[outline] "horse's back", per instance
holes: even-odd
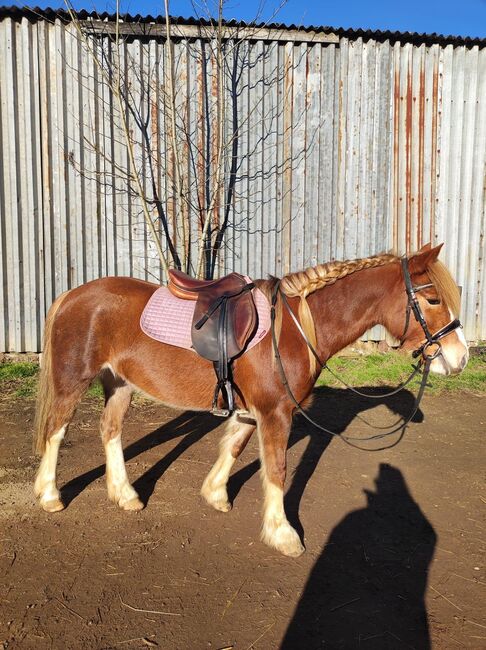
[[[72,300],[87,297],[92,300],[98,296],[105,299],[109,296],[128,297],[132,300],[138,297],[148,300],[150,296],[160,285],[155,284],[144,280],[128,277],[120,276],[110,276],[96,279],[95,279],[70,290],[68,293]]]
[[[142,311],[149,298],[157,289],[158,285],[141,280],[125,277],[105,277],[88,282],[65,293],[60,304],[57,308],[52,330],[53,343],[58,353],[64,357],[64,361],[77,366],[82,358],[92,368],[107,361],[111,351],[124,349],[133,342],[140,332],[139,322]]]
[[[142,280],[126,277],[110,277],[93,280],[70,290],[64,294],[62,304],[58,310],[58,317],[70,321],[75,330],[76,321],[83,325],[87,319],[92,321],[107,314],[111,320],[123,315],[124,319],[139,315],[152,294],[157,290],[158,285]]]

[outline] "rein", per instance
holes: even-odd
[[[403,438],[406,428],[417,412],[426,387],[432,361],[442,352],[440,340],[462,325],[457,318],[433,334],[430,333],[415,292],[434,286],[430,284],[413,286],[408,267],[408,257],[403,257],[401,261],[408,301],[407,305],[405,326],[400,343],[402,347],[409,326],[411,311],[424,332],[426,341],[412,353],[413,358],[421,357],[416,366],[412,364],[413,370],[407,379],[395,389],[389,392],[376,395],[359,391],[345,382],[328,366],[327,362],[322,362],[317,352],[305,333],[299,321],[291,309],[286,296],[280,289],[280,279],[276,284],[272,293],[271,310],[271,331],[275,357],[282,383],[289,397],[300,414],[316,428],[332,436],[341,438],[346,444],[359,449],[370,451],[378,451],[391,448],[397,445]],[[421,383],[410,414],[405,420],[385,433],[377,434],[363,438],[344,435],[330,430],[315,422],[301,406],[291,391],[278,347],[278,343],[275,329],[276,309],[277,300],[279,295],[293,321],[321,369],[325,369],[350,390],[357,395],[371,399],[380,399],[397,394],[402,390],[421,372],[422,376]],[[398,439],[393,444],[373,449],[368,449],[357,445],[355,441],[362,442],[381,439],[401,431]],[[432,353],[427,352],[432,345],[438,346]],[[376,429],[380,428],[374,426],[363,420],[367,424]]]

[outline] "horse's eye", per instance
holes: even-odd
[[[440,304],[440,300],[438,299],[431,299],[427,298],[428,303],[432,305],[438,305]]]

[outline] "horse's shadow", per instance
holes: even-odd
[[[124,450],[125,461],[129,461],[143,453],[176,438],[182,438],[177,445],[134,482],[134,487],[144,504],[148,502],[159,479],[173,462],[190,447],[211,431],[221,424],[221,419],[205,413],[186,411],[128,446]],[[61,488],[61,497],[66,507],[91,483],[105,474],[105,463],[73,479]]]
[[[407,419],[414,409],[415,397],[410,391],[405,390],[388,397],[384,394],[391,391],[390,387],[369,388],[365,387],[357,389],[378,397],[384,395],[381,399],[371,399],[359,396],[346,389],[319,387],[314,390],[314,398],[311,408],[306,410],[312,418],[337,434],[343,434],[355,418],[359,417],[361,413],[379,405],[385,405],[392,414],[392,426],[396,418]],[[285,497],[285,509],[289,521],[302,537],[303,530],[299,517],[299,509],[301,500],[307,484],[311,478],[324,452],[333,439],[333,436],[316,429],[301,416],[297,416],[294,420],[288,446],[290,448],[305,438],[309,440],[295,471]],[[259,468],[259,461],[255,460],[240,470],[231,477],[228,484],[229,499],[232,503],[242,487]],[[390,436],[390,442],[385,438],[374,443],[363,443],[362,448],[368,449],[390,445],[397,441],[399,433]],[[375,430],[363,423],[362,437],[383,433],[383,429]],[[423,422],[423,412],[419,409],[412,419],[412,422]]]
[[[159,479],[175,460],[194,444],[221,424],[221,420],[207,413],[186,411],[128,446],[124,450],[125,461],[129,461],[143,453],[176,438],[182,438],[173,448],[133,483],[134,487],[145,505],[149,500]],[[407,417],[413,408],[414,397],[407,389],[395,395],[374,400],[369,400],[352,394],[349,390],[330,388],[318,388],[309,414],[323,423],[338,434],[344,432],[350,423],[362,412],[381,403],[393,413],[401,417]],[[322,455],[332,440],[331,436],[315,429],[300,416],[295,418],[289,441],[289,448],[304,438],[309,439],[293,477],[286,498],[286,510],[290,522],[302,534],[302,527],[299,520],[298,513],[301,499],[307,484],[313,474]],[[65,505],[69,505],[86,487],[105,473],[105,465],[102,464],[71,480],[61,488],[61,496]],[[233,502],[243,485],[258,471],[260,464],[258,459],[251,462],[233,475],[228,482],[229,500]],[[377,396],[389,390],[388,388],[365,389]],[[412,421],[421,421],[422,415],[419,410]]]

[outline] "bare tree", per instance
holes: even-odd
[[[164,0],[165,23],[149,25],[124,22],[118,0],[115,23],[99,20],[81,21],[72,8],[68,7],[77,34],[94,65],[100,82],[108,89],[104,107],[112,121],[111,147],[101,146],[97,139],[84,135],[85,145],[92,148],[106,162],[103,172],[96,171],[103,186],[135,198],[164,271],[173,266],[198,277],[212,278],[221,272],[228,231],[250,227],[243,210],[235,210],[239,200],[251,204],[253,180],[246,163],[254,148],[264,149],[268,157],[254,173],[262,180],[271,168],[281,173],[299,162],[293,147],[293,158],[277,159],[275,154],[277,142],[290,136],[291,128],[282,117],[280,103],[274,99],[278,93],[292,92],[284,84],[285,66],[280,70],[278,56],[270,57],[268,48],[257,51],[255,44],[262,34],[262,26],[240,28],[226,25],[223,19],[224,0],[217,0],[217,19],[207,19],[184,30],[170,20],[169,0]],[[71,163],[83,175],[93,174],[84,163],[71,155]],[[256,92],[259,100],[252,103],[248,98]],[[264,203],[262,187],[256,200]],[[262,125],[255,134],[255,121]],[[131,45],[135,40],[140,44],[135,50]],[[127,155],[115,155],[114,148]]]

